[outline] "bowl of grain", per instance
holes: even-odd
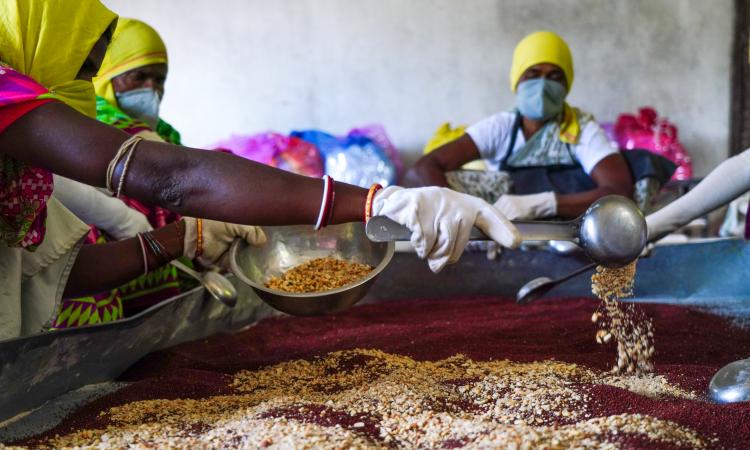
[[[395,243],[374,243],[367,238],[364,223],[348,223],[330,226],[316,232],[309,226],[263,227],[267,237],[266,245],[251,246],[240,240],[236,240],[230,250],[230,263],[232,271],[242,282],[250,286],[261,299],[276,309],[292,315],[309,316],[335,313],[347,309],[363,298],[377,277],[393,258]]]

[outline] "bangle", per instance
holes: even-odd
[[[195,256],[196,258],[202,256],[203,252],[203,224],[202,219],[198,218],[196,219],[197,237]]]
[[[324,181],[324,186],[320,209],[317,221],[314,229],[319,230],[327,225],[330,220],[330,216],[332,209],[334,197],[334,179],[328,175],[324,175],[323,179]]]
[[[335,192],[335,182],[332,178],[331,180],[330,199],[330,206],[328,214],[327,213],[325,224],[323,225],[324,227],[328,226],[331,222],[333,215],[335,200],[336,193]]]
[[[137,147],[137,146],[141,139],[141,138],[137,136],[139,139],[133,141],[133,143],[125,159],[123,166],[123,170],[119,181],[117,190],[116,195],[117,198],[120,198],[125,185],[127,173],[130,166],[131,161]]]
[[[376,193],[383,188],[381,184],[375,183],[370,188],[366,199],[365,210],[365,223],[369,222],[369,221],[372,216],[373,203],[374,199]]]
[[[172,259],[168,252],[162,243],[157,240],[152,234],[151,232],[143,232],[142,235],[145,241],[149,246],[156,257],[159,265],[164,265],[168,263]]]
[[[113,159],[108,163],[106,174],[106,180],[105,180],[107,191],[113,196],[116,192],[118,197],[119,197],[122,191],[126,174],[133,151],[138,144],[143,138],[139,136],[132,136],[121,144]],[[123,159],[125,157],[125,164],[116,191],[114,188],[114,177],[116,168]]]
[[[105,177],[106,188],[110,195],[114,195],[114,189],[112,184],[114,173],[115,168],[122,158],[124,154],[127,150],[129,144],[132,138],[130,138],[122,143],[112,160],[108,164]]]
[[[139,232],[136,236],[137,236],[140,246],[143,258],[144,276],[148,274],[149,270],[148,260],[144,241],[142,236]]]

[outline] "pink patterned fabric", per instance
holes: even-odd
[[[32,250],[42,242],[45,234],[46,204],[53,192],[53,180],[51,172],[30,166],[15,159],[0,154],[0,242],[12,247],[22,247]],[[0,64],[0,133],[33,108],[18,108],[23,105],[38,102],[40,96],[47,93],[47,89],[28,77]]]

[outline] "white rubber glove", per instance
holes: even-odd
[[[62,204],[87,224],[95,226],[118,240],[134,237],[137,233],[153,230],[147,218],[141,213],[129,207],[119,199],[107,195],[95,188],[54,174],[54,195]]]
[[[648,229],[649,240],[658,239],[700,217],[728,203],[750,189],[750,149],[723,162],[690,191],[686,194],[660,210],[646,217]]]
[[[445,188],[431,187],[408,189],[397,187],[389,187],[377,192],[373,204],[373,215],[386,216],[398,223],[405,226],[412,232],[411,243],[420,258],[427,258],[429,266],[433,272],[438,272],[447,264],[458,261],[468,241],[472,228],[476,226],[493,240],[506,247],[517,247],[520,243],[520,235],[516,228],[497,210],[482,199]]]
[[[266,241],[266,236],[260,227],[234,224],[229,223],[203,219],[203,254],[196,259],[200,264],[208,267],[216,265],[227,268],[226,259],[227,253],[235,238],[241,238],[251,245],[263,245]],[[184,250],[183,255],[191,259],[195,259],[198,238],[196,218],[184,217],[185,223]]]
[[[535,219],[553,217],[557,215],[557,203],[555,193],[551,191],[536,194],[524,195],[503,195],[495,202],[494,206],[510,220],[523,219]]]

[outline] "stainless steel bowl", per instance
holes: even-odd
[[[303,316],[323,315],[339,312],[349,308],[363,298],[377,277],[388,264],[393,256],[395,246],[394,242],[384,243],[374,243],[367,238],[364,223],[349,223],[329,227],[316,231],[309,226],[263,227],[268,239],[266,244],[261,246],[250,246],[240,240],[236,240],[230,250],[230,262],[232,271],[240,280],[253,288],[260,298],[276,309],[289,314]],[[371,265],[375,268],[368,276],[352,284],[333,290],[317,293],[290,293],[265,287],[265,283],[271,276],[278,276],[295,266],[313,259],[329,256]]]

